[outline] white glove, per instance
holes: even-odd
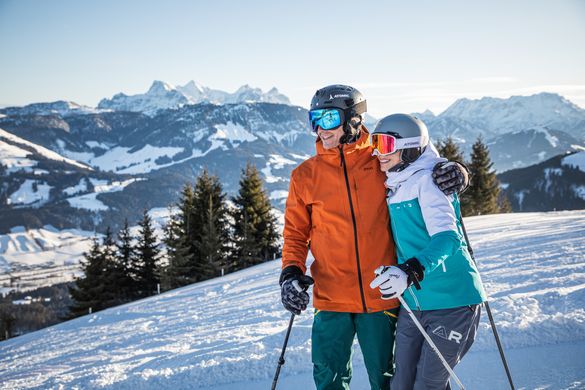
[[[406,273],[396,266],[380,266],[375,271],[376,277],[370,284],[370,289],[379,288],[382,295],[382,299],[387,300],[396,298],[401,295],[408,286],[408,277]]]

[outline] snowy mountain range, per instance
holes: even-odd
[[[122,93],[116,94],[110,99],[104,99],[100,101],[97,108],[105,110],[141,112],[150,115],[156,114],[159,110],[179,108],[185,105],[202,103],[225,104],[262,102],[291,105],[290,100],[274,88],[265,93],[260,89],[244,85],[233,93],[208,88],[191,81],[183,86],[174,86],[162,81],[154,81],[150,88],[145,94],[141,94],[129,96]]]
[[[513,96],[507,99],[485,97],[477,100],[463,99],[458,100],[444,111],[440,116],[457,118],[473,124],[478,127],[497,135],[512,132],[525,130],[532,126],[538,126],[565,132],[581,139],[585,138],[585,110],[579,107],[563,97],[553,93],[541,93],[529,96]]]
[[[307,127],[307,110],[288,104],[289,100],[274,89],[268,92],[246,86],[231,94],[201,86],[193,82],[175,87],[156,80],[146,94],[131,96],[120,94],[109,100],[104,99],[96,109],[67,102],[43,103],[0,109],[0,213],[0,233],[8,233],[15,226],[40,229],[49,224],[58,229],[104,230],[108,226],[116,230],[127,216],[132,224],[144,209],[163,208],[175,201],[183,185],[192,181],[203,166],[219,176],[227,193],[234,194],[237,190],[240,171],[249,161],[257,166],[265,181],[266,187],[275,207],[282,209],[287,194],[290,171],[314,152],[314,136]],[[437,117],[429,111],[421,114],[435,140],[451,135],[463,144],[466,153],[477,136],[482,136],[489,146],[494,166],[499,171],[529,166],[570,151],[583,149],[585,142],[585,111],[558,95],[543,93],[537,95],[504,99],[459,100]],[[365,120],[371,128],[376,119],[368,116]],[[559,209],[565,207],[561,203],[551,207]],[[548,205],[535,210],[549,210]]]
[[[432,138],[436,140],[450,136],[459,143],[466,154],[470,153],[472,144],[480,135],[488,145],[495,169],[499,172],[536,164],[569,151],[583,150],[585,146],[585,110],[557,94],[549,93],[541,93],[529,96],[513,96],[507,99],[485,97],[477,100],[459,99],[438,116],[429,111],[417,114],[427,125]]]
[[[94,388],[123,389],[173,389],[246,390],[270,388],[290,316],[281,306],[278,279],[281,263],[277,260],[221,277],[92,314],[35,332],[0,342],[0,377],[4,389]],[[585,211],[505,214],[468,218],[466,223],[492,309],[517,389],[580,389],[585,387],[585,260]],[[467,389],[507,389],[507,382],[486,316],[483,315],[475,344],[455,370]],[[310,309],[295,318],[278,386],[282,390],[313,388],[310,339],[313,316]],[[358,390],[370,389],[358,344],[354,344],[354,370],[351,388]]]
[[[232,194],[237,190],[241,169],[249,162],[254,163],[264,176],[266,187],[275,205],[282,207],[291,170],[314,151],[314,137],[306,128],[306,111],[299,107],[269,103],[248,103],[219,105],[203,103],[162,111],[153,116],[125,111],[63,116],[57,115],[13,115],[0,118],[0,144],[3,180],[0,186],[0,232],[8,232],[12,227],[22,225],[28,228],[40,228],[47,224],[60,228],[74,228],[103,231],[107,225],[116,230],[127,216],[132,224],[145,208],[165,207],[174,202],[185,183],[191,182],[204,165],[221,178],[225,190]],[[53,154],[51,160],[37,150],[50,150]],[[38,148],[23,144],[24,140]]]

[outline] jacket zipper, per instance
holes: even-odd
[[[360,290],[360,294],[364,313],[367,313],[368,311],[366,306],[361,273],[361,269],[358,244],[358,239],[357,226],[353,204],[351,196],[350,184],[349,181],[346,164],[343,152],[343,146],[339,148],[341,160],[341,164],[343,168],[349,202],[353,226],[354,234],[354,242],[356,257],[358,273],[358,279]]]

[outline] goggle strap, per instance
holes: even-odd
[[[395,143],[395,149],[399,149],[416,148],[421,147],[423,139],[419,136],[420,137],[400,138],[396,138]]]

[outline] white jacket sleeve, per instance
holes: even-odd
[[[441,265],[460,248],[461,244],[460,235],[457,227],[455,211],[452,204],[453,196],[447,196],[442,193],[434,183],[430,174],[427,174],[418,180],[418,198],[427,231],[431,239],[428,245],[415,256],[425,268],[425,273],[431,272]]]
[[[418,192],[418,197],[427,231],[431,237],[438,233],[446,231],[452,231],[458,234],[455,211],[452,204],[453,199],[453,195],[446,196],[435,184],[430,174],[426,174],[418,180],[419,187]]]

